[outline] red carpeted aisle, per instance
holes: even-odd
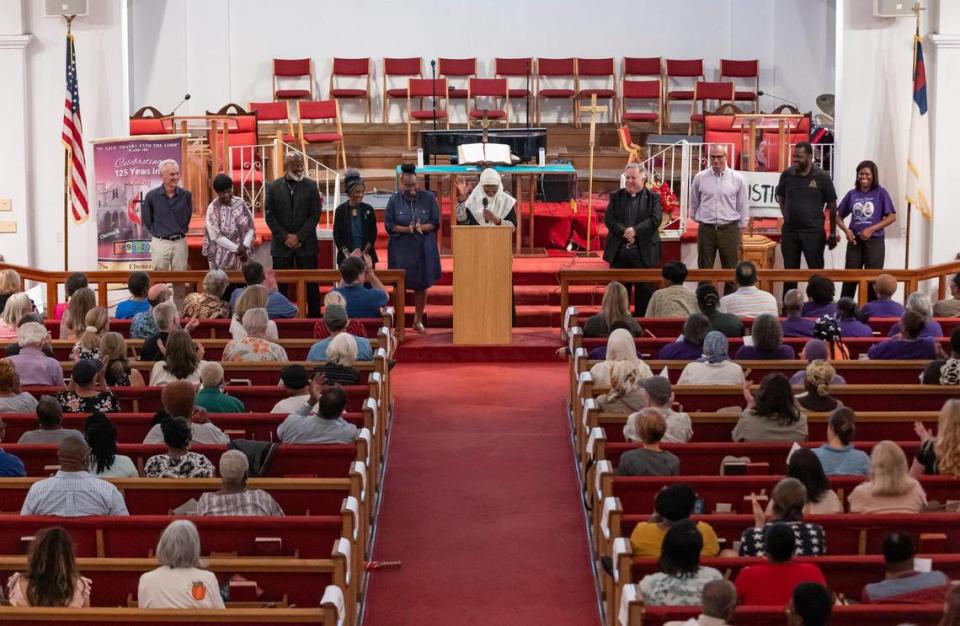
[[[565,414],[566,363],[549,364],[399,364],[394,373],[395,415],[374,559],[403,561],[401,569],[371,571],[364,625],[385,626],[416,624],[590,626],[600,624]]]

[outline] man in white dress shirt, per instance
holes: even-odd
[[[664,626],[727,626],[734,613],[737,603],[737,597],[735,585],[726,579],[707,582],[702,591],[702,613],[696,618],[692,618],[686,621],[668,621]]]
[[[122,495],[114,485],[95,476],[88,471],[89,463],[89,448],[84,440],[72,437],[68,437],[61,441],[58,451],[58,458],[61,469],[53,477],[34,483],[29,490],[21,510],[21,515],[47,515],[65,517],[76,517],[102,515],[129,515]]]
[[[692,181],[690,191],[690,215],[698,224],[697,246],[699,268],[712,269],[718,252],[722,268],[732,269],[738,261],[742,232],[747,228],[749,220],[748,207],[748,188],[741,174],[727,166],[727,146],[722,144],[714,144],[709,147],[710,166],[697,174]]]
[[[719,308],[720,312],[732,314],[741,317],[756,317],[762,314],[770,314],[776,317],[779,316],[779,308],[776,298],[771,294],[756,287],[757,277],[757,269],[751,261],[744,261],[737,265],[735,277],[738,288],[735,292],[720,298]]]

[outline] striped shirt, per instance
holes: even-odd
[[[30,487],[21,510],[21,515],[48,515],[64,517],[76,517],[100,515],[129,515],[122,494],[114,485],[98,478],[86,471],[68,472],[60,470],[52,477],[35,483]]]
[[[203,493],[198,501],[196,514],[200,516],[283,516],[284,514],[281,508],[271,495],[265,491],[257,489],[248,489],[238,493],[222,494],[211,492]]]
[[[777,300],[773,295],[754,286],[740,286],[737,291],[721,298],[719,304],[719,312],[732,314],[738,317],[756,317],[763,314],[779,315]]]

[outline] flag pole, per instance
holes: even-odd
[[[911,224],[912,206],[910,202],[907,203],[906,218],[906,229],[905,256],[904,269],[909,269],[910,259],[910,240]]]
[[[64,146],[64,199],[63,222],[63,267],[64,271],[69,271],[69,258],[68,254],[69,246],[69,223],[70,201],[70,162],[72,157],[70,148]],[[67,40],[69,46],[69,41],[72,36],[72,22],[76,15],[64,15],[67,27]]]

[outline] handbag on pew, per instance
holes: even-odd
[[[273,457],[280,445],[274,442],[260,441],[245,439],[231,439],[228,445],[228,449],[238,450],[247,456],[249,463],[249,475],[252,477],[260,477],[266,475]]]

